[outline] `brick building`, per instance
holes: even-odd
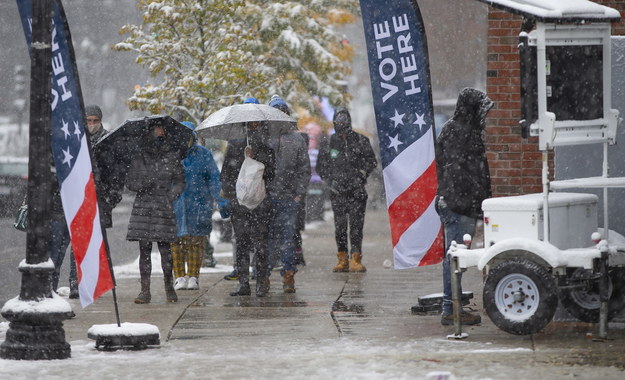
[[[538,148],[538,137],[531,137],[525,140],[521,137],[519,123],[521,112],[520,66],[518,44],[522,21],[522,17],[489,6],[488,10],[487,75],[487,92],[497,106],[488,115],[486,135],[487,152],[492,180],[493,196],[502,196],[542,192],[542,155]],[[623,18],[620,22],[612,24],[612,35],[625,35],[625,0],[597,0],[593,2],[619,10]],[[553,174],[553,164],[550,171]]]

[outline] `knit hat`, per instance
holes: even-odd
[[[290,111],[288,106],[284,100],[277,95],[273,95],[271,98],[270,102],[267,104],[270,106],[276,108],[289,115],[290,115]]]
[[[95,105],[87,105],[85,108],[85,116],[95,116],[102,120],[102,112],[99,106]]]
[[[251,96],[247,96],[243,102],[245,104],[260,104],[259,100]]]
[[[180,123],[184,125],[193,131],[195,128],[195,124],[189,121],[184,121]]]

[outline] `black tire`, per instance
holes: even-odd
[[[554,280],[550,273],[542,266],[530,260],[522,258],[514,258],[496,266],[489,271],[483,290],[483,302],[488,316],[498,328],[509,333],[517,335],[526,335],[533,334],[541,330],[553,319],[558,303],[557,288]]]
[[[592,281],[590,288],[584,289],[580,289],[560,288],[558,291],[561,304],[570,314],[581,321],[591,323],[595,323],[599,322],[600,307],[599,290],[599,279]],[[613,268],[608,271],[610,278],[610,296],[608,305],[608,320],[612,320],[621,311],[625,308],[625,268]],[[581,268],[567,270],[567,274],[571,279],[579,278],[589,273],[591,271]]]

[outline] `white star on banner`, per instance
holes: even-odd
[[[73,155],[72,157],[69,150],[69,146],[67,149],[68,150],[63,150],[64,157],[62,162],[63,164],[67,163],[71,168],[71,160],[73,159]]]
[[[427,124],[424,119],[425,114],[421,115],[420,115],[417,113],[415,113],[417,120],[412,124],[414,124],[418,125],[421,130],[423,126],[423,125]]]
[[[81,137],[81,131],[80,133],[79,125],[75,120],[74,123],[74,133],[77,137],[79,141]]]
[[[398,114],[397,110],[395,108],[395,116],[391,118],[390,119],[394,122],[394,126],[395,128],[399,125],[403,125],[403,118],[405,114]]]
[[[396,151],[397,153],[398,149],[398,146],[403,144],[397,137],[397,135],[392,137],[390,135],[389,138],[391,142],[388,146],[390,148],[394,148]]]
[[[63,128],[62,126],[61,130],[64,132],[65,138],[66,140],[69,135],[70,135],[69,128],[69,124],[62,119]]]

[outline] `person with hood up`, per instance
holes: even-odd
[[[295,293],[295,282],[294,277],[297,272],[295,242],[297,219],[302,200],[305,198],[310,177],[310,163],[308,155],[307,143],[301,133],[293,131],[287,133],[271,137],[270,144],[275,153],[276,161],[275,177],[268,187],[273,209],[273,218],[269,234],[269,246],[271,251],[270,256],[279,256],[282,266],[281,273],[284,293]],[[269,102],[269,106],[276,108],[290,116],[290,111],[285,101],[275,94]],[[270,264],[274,264],[276,260]]]
[[[249,278],[250,255],[256,254],[256,297],[265,297],[270,289],[268,257],[269,252],[268,245],[269,226],[271,221],[271,200],[269,193],[256,208],[250,209],[238,203],[236,191],[236,183],[245,155],[264,164],[263,180],[267,189],[274,177],[275,167],[275,152],[268,144],[269,133],[267,125],[263,122],[247,122],[247,138],[231,140],[228,143],[221,172],[222,196],[231,202],[231,217],[236,245],[235,252],[236,258],[235,263],[239,283],[237,289],[229,294],[233,296],[246,296],[251,294]]]
[[[378,164],[368,138],[352,130],[351,117],[348,110],[339,106],[335,111],[333,119],[335,134],[322,143],[319,152],[317,166],[317,172],[329,188],[331,203],[334,215],[335,231],[335,238],[338,249],[338,264],[333,268],[333,272],[365,272],[366,268],[362,264],[362,243],[365,212],[368,197],[365,187],[369,175]],[[349,242],[352,247],[348,247],[348,229],[349,231]]]
[[[483,91],[471,88],[465,88],[459,94],[454,115],[444,125],[436,143],[436,158],[438,185],[436,205],[445,233],[445,258],[443,262],[443,302],[441,322],[445,326],[453,324],[450,258],[447,253],[452,241],[462,242],[464,234],[474,235],[476,222],[482,213],[481,207],[482,201],[491,196],[491,185],[488,164],[482,135],[485,127],[485,117],[494,104]],[[481,323],[481,317],[462,310],[461,314],[462,324],[471,325]]]
[[[177,233],[176,220],[173,207],[173,203],[185,188],[185,176],[181,161],[180,153],[172,149],[168,142],[169,137],[161,125],[157,124],[152,126],[150,134],[146,136],[139,152],[133,157],[126,179],[126,185],[128,189],[137,193],[134,202],[128,226],[127,241],[138,241],[140,252],[139,265],[141,281],[141,290],[134,302],[138,304],[146,304],[151,302],[150,284],[151,270],[151,255],[153,242],[157,242],[161,257],[161,264],[163,272],[166,297],[168,302],[177,302],[177,296],[173,284],[171,244],[176,238]]]
[[[173,262],[173,270],[175,279],[174,290],[186,289],[193,290],[199,289],[199,275],[205,250],[206,236],[212,231],[212,222],[213,202],[217,202],[222,216],[226,215],[228,202],[220,197],[221,186],[219,170],[211,153],[208,149],[198,144],[194,131],[190,144],[190,148],[182,162],[184,169],[186,187],[183,192],[174,202],[174,210],[176,215],[177,239],[171,246]],[[183,122],[189,129],[194,130],[196,126],[190,122]]]

